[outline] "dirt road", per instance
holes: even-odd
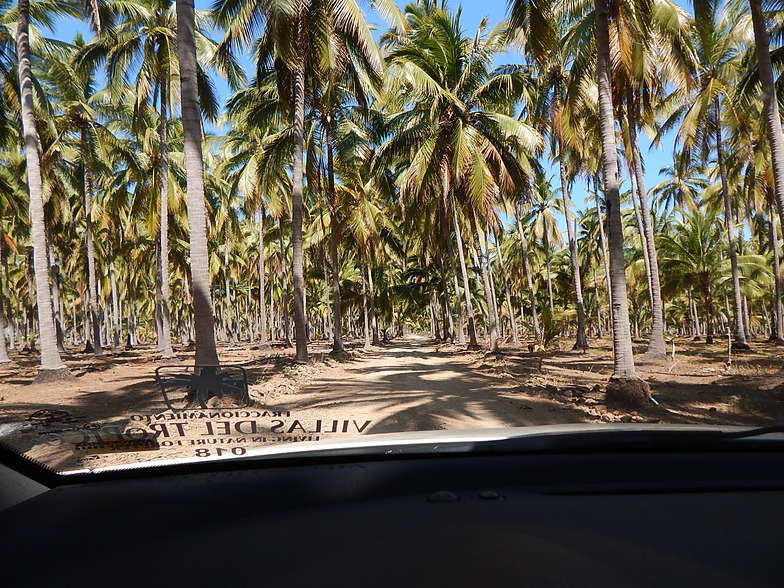
[[[373,419],[367,433],[382,433],[403,431],[502,427],[561,422],[577,422],[585,420],[586,415],[557,403],[525,394],[517,383],[504,375],[488,373],[475,367],[467,356],[440,352],[422,337],[411,337],[406,340],[365,355],[360,359],[347,362],[325,369],[317,378],[303,386],[298,394],[279,399],[292,412],[310,417],[320,414]]]

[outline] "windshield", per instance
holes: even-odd
[[[756,0],[699,4],[661,0],[638,6],[614,0],[585,3],[451,0],[295,2],[156,0],[65,2],[18,0],[0,5],[0,443],[62,472],[171,459],[230,459],[270,447],[295,450],[305,443],[366,440],[376,434],[510,428],[549,424],[771,425],[783,422],[781,228],[784,221],[784,145],[777,97],[780,12]]]

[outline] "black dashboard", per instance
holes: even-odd
[[[640,452],[495,455],[395,456],[213,464],[188,471],[156,469],[118,474],[48,489],[28,482],[29,498],[0,512],[0,524],[4,537],[0,566],[3,586],[353,586],[394,587],[417,586],[780,586],[784,584],[784,453],[778,451],[665,453]],[[0,476],[4,488],[21,485],[17,474],[4,468]]]

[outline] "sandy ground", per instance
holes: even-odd
[[[604,406],[602,388],[613,368],[609,341],[594,341],[586,354],[561,351],[533,354],[523,347],[506,345],[502,354],[470,353],[453,345],[442,345],[413,335],[388,345],[364,349],[357,343],[349,346],[351,357],[338,361],[329,357],[326,343],[311,346],[313,361],[307,365],[293,364],[290,351],[281,347],[261,348],[247,343],[220,347],[221,362],[241,364],[247,371],[252,406],[241,409],[229,406],[168,411],[153,377],[156,366],[154,348],[142,348],[97,359],[88,354],[70,353],[68,363],[76,377],[72,381],[54,384],[34,384],[36,356],[15,356],[18,365],[0,371],[0,439],[57,469],[91,467],[175,457],[209,457],[228,454],[241,455],[246,447],[401,431],[499,427],[572,422],[662,422],[760,425],[784,421],[784,350],[758,340],[752,352],[734,356],[731,366],[727,366],[726,346],[678,341],[675,359],[638,360],[638,373],[650,383],[657,404],[633,412]],[[128,440],[142,439],[151,446],[145,451],[129,451]],[[177,351],[184,367],[191,363],[193,354],[183,349]]]

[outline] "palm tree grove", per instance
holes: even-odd
[[[160,399],[153,373],[160,365],[195,371],[239,364],[247,372],[251,401],[310,414],[338,405],[373,422],[365,432],[577,421],[766,423],[779,416],[784,330],[781,263],[784,216],[784,143],[780,114],[784,5],[758,0],[592,0],[499,0],[501,19],[468,19],[458,0],[215,0],[210,4],[184,0],[0,0],[0,407],[4,416],[58,409],[97,420],[143,411]]]

